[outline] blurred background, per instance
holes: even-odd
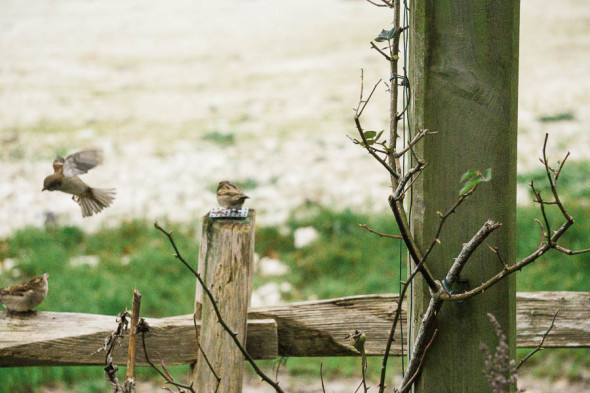
[[[182,0],[152,1],[0,0],[0,189],[0,288],[48,271],[50,275],[50,294],[39,310],[116,314],[130,305],[132,288],[143,292],[142,312],[152,317],[191,313],[195,281],[170,255],[169,245],[153,228],[154,219],[174,230],[182,250],[196,263],[201,218],[214,205],[217,181],[228,179],[240,185],[251,198],[247,205],[258,210],[257,267],[253,305],[360,294],[396,292],[399,279],[399,245],[360,231],[359,222],[389,233],[396,232],[387,205],[388,177],[374,161],[346,137],[354,134],[353,107],[357,105],[362,68],[367,86],[388,75],[388,65],[368,46],[381,30],[391,28],[391,14],[364,1],[338,0],[281,2],[254,0],[211,2]],[[526,185],[530,179],[544,179],[538,161],[545,132],[550,132],[549,155],[555,161],[572,152],[562,182],[566,203],[577,222],[564,245],[574,249],[587,248],[590,240],[590,167],[586,158],[590,147],[590,3],[584,0],[567,0],[549,4],[541,0],[521,0],[518,166],[519,171],[518,252],[523,256],[538,245],[536,214]],[[66,194],[41,192],[43,178],[52,172],[53,158],[91,147],[102,147],[106,162],[83,177],[92,186],[117,188],[115,204],[98,215],[82,220],[79,207]],[[587,350],[546,350],[528,363],[521,384],[530,392],[581,392],[590,390],[590,361]],[[0,391],[108,391],[101,368],[55,368],[0,369]],[[518,275],[518,291],[549,290],[590,291],[590,257],[551,254]],[[286,366],[293,391],[313,391],[321,361],[336,391],[353,391],[359,374],[358,359],[289,359]],[[387,93],[380,87],[364,116],[367,127],[380,130],[387,126]],[[159,380],[144,369],[145,391],[157,390]],[[180,376],[185,368],[174,368]]]

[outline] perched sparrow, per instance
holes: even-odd
[[[87,173],[89,170],[102,163],[102,151],[97,149],[83,151],[70,155],[66,158],[58,156],[53,162],[54,174],[47,176],[44,180],[44,185],[42,191],[61,191],[66,193],[73,194],[72,199],[80,205],[82,210],[82,216],[87,217],[99,212],[111,205],[114,199],[115,189],[102,189],[90,187],[79,178],[78,175]]]
[[[46,298],[48,291],[48,278],[49,274],[46,273],[25,283],[18,284],[13,286],[0,289],[0,301],[5,307],[9,314],[13,312],[26,312],[38,305]]]
[[[222,181],[218,183],[217,194],[217,200],[219,204],[223,207],[227,209],[241,209],[246,199],[250,198],[244,194],[239,188],[228,181]]]

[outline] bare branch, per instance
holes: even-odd
[[[283,389],[279,386],[278,382],[274,381],[263,372],[258,366],[252,357],[245,348],[237,337],[237,335],[226,323],[222,316],[215,299],[209,288],[205,284],[200,274],[193,269],[184,259],[180,253],[176,245],[171,233],[165,230],[156,222],[154,227],[167,236],[176,253],[174,256],[181,261],[184,265],[188,267],[197,279],[211,303],[217,317],[218,321],[223,328],[230,336],[240,351],[256,372],[263,380],[274,388],[278,393],[284,393]]]
[[[557,245],[556,244],[554,248],[558,251],[568,255],[576,255],[590,252],[590,248],[581,250],[573,251]]]
[[[568,214],[560,199],[552,173],[555,174],[561,171],[563,165],[556,171],[549,166],[546,154],[547,134],[545,138],[543,149],[543,159],[540,161],[543,163],[555,202],[566,221],[552,234],[545,210],[540,194],[534,187],[531,181],[531,186],[540,205],[541,211],[547,226],[546,234],[544,231],[547,242],[541,245],[537,250],[513,265],[504,267],[501,271],[477,287],[463,293],[457,294],[451,294],[447,293],[441,294],[441,299],[446,300],[463,300],[480,293],[484,291],[505,277],[521,269],[536,260],[552,248],[569,255],[580,253],[590,252],[590,249],[575,251],[568,250],[558,245],[558,241],[574,222],[573,218]]]
[[[477,186],[470,190],[466,193],[460,195],[458,199],[455,203],[447,212],[443,214],[439,214],[439,224],[436,231],[433,239],[431,243],[425,252],[422,258],[425,261],[436,244],[438,244],[441,232],[447,219],[450,215],[455,213],[456,209],[474,192]]]
[[[463,268],[470,258],[473,253],[493,231],[499,228],[502,225],[491,220],[488,220],[472,238],[468,243],[464,244],[462,249],[449,270],[445,278],[446,284],[450,287],[460,275]]]
[[[366,149],[394,178],[399,179],[401,175],[395,171],[385,160],[378,156],[376,152],[371,149],[366,138],[363,130],[358,116],[354,117],[355,124],[363,142]]]
[[[210,370],[214,376],[216,380],[216,384],[215,393],[218,390],[221,380],[220,376],[218,375],[209,359],[207,355],[203,349],[200,343],[197,322],[197,317],[196,313],[197,312],[193,313],[193,322],[195,330],[195,336],[197,344],[197,346]]]
[[[117,327],[110,335],[105,338],[103,346],[95,352],[95,354],[105,350],[105,362],[104,373],[106,378],[113,388],[114,393],[123,393],[123,390],[120,385],[116,373],[118,370],[118,366],[114,363],[112,354],[115,346],[124,335],[129,326],[129,322],[127,318],[129,314],[126,310],[118,314],[117,319]]]
[[[428,350],[434,341],[435,338],[438,332],[438,329],[435,329],[431,339],[425,348],[420,359],[419,364],[417,369],[413,375],[408,381],[405,386],[403,386],[400,390],[399,388],[399,393],[404,393],[408,391],[411,387],[414,380],[417,376],[421,370],[423,365],[426,354]]]
[[[144,354],[146,361],[153,369],[157,371],[160,375],[166,382],[179,388],[186,389],[192,393],[196,393],[192,385],[186,385],[175,382],[168,372],[164,365],[163,367],[164,371],[161,371],[150,359],[145,341],[145,336],[149,331],[149,326],[144,318],[140,318],[138,323],[137,328],[138,333],[141,333],[142,343]],[[160,358],[160,360],[163,365],[163,362]]]
[[[320,375],[322,390],[323,393],[326,393],[324,382],[323,375],[323,363],[320,363]]]
[[[384,56],[387,61],[391,61],[391,57],[381,50],[375,43],[371,41],[370,43],[372,47],[376,50],[382,55]]]
[[[359,224],[359,228],[360,227],[372,233],[376,234],[380,237],[384,237],[397,239],[401,239],[403,238],[399,235],[394,235],[382,233],[372,229],[365,224]]]
[[[425,264],[421,263],[422,259],[422,253],[415,241],[411,233],[403,205],[400,200],[395,200],[391,194],[389,198],[389,203],[402,237],[410,255],[418,270],[425,280],[431,291],[437,292],[439,288],[434,278],[427,268]]]
[[[536,353],[542,350],[543,349],[542,347],[547,337],[554,326],[556,318],[558,314],[559,310],[556,310],[551,323],[549,327],[545,333],[544,334],[540,342],[537,347],[522,359],[517,366],[516,369],[517,370],[531,357]]]
[[[134,289],[133,294],[131,320],[131,325],[128,350],[127,365],[126,379],[124,387],[126,393],[135,392],[135,375],[136,353],[137,331],[137,326],[139,319],[141,300],[142,295],[139,291]]]
[[[401,157],[414,147],[421,139],[427,135],[432,134],[436,134],[436,132],[432,132],[427,129],[423,129],[417,134],[414,137],[403,150],[395,152],[394,155],[395,158]]]

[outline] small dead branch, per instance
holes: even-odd
[[[323,393],[326,393],[324,382],[323,375],[323,363],[320,363],[320,378],[321,382],[322,390]]]
[[[422,258],[425,262],[431,252],[436,245],[436,244],[440,244],[440,235],[447,219],[451,215],[455,213],[457,208],[475,191],[476,187],[471,189],[471,190],[464,194],[461,194],[458,199],[455,203],[447,212],[443,213],[438,212],[439,218],[439,224],[436,231],[433,239],[428,247],[424,253]]]
[[[365,224],[359,224],[359,228],[360,227],[372,233],[376,234],[380,237],[384,237],[397,239],[401,239],[402,237],[399,235],[394,235],[382,233],[372,229]]]
[[[162,359],[160,357],[160,362],[162,370],[153,363],[150,358],[148,352],[145,340],[146,335],[149,331],[150,327],[144,318],[140,318],[137,325],[137,333],[141,334],[142,344],[144,355],[146,362],[164,378],[167,383],[174,386],[179,389],[177,393],[186,393],[187,391],[192,393],[196,393],[194,389],[192,384],[188,385],[182,384],[175,382],[171,375],[169,373]],[[166,387],[165,390],[174,391],[171,389]]]
[[[128,350],[126,378],[124,388],[125,393],[131,393],[135,392],[135,375],[136,353],[137,331],[137,325],[139,321],[141,299],[142,295],[139,291],[133,290],[132,310],[131,317],[131,325]]]
[[[541,341],[539,343],[536,348],[524,357],[519,363],[516,368],[517,371],[529,358],[530,358],[536,353],[542,350],[543,349],[542,347],[547,337],[554,326],[556,318],[558,314],[559,310],[556,310],[551,323],[549,327],[542,337]]]
[[[94,353],[96,354],[102,351],[105,351],[105,364],[104,371],[106,379],[111,384],[114,393],[124,393],[123,389],[120,385],[116,373],[118,370],[118,366],[113,361],[113,356],[112,356],[115,345],[120,342],[121,339],[124,335],[126,330],[128,330],[129,324],[128,318],[129,314],[128,311],[123,311],[118,314],[117,319],[117,327],[110,335],[105,338],[103,346]]]
[[[375,43],[371,41],[370,43],[373,49],[377,50],[387,61],[391,61],[392,60],[391,57],[381,50]]]
[[[436,336],[438,332],[438,329],[434,329],[436,330],[434,331],[431,339],[425,348],[424,352],[423,352],[419,362],[418,367],[416,371],[413,375],[408,381],[405,386],[402,387],[399,391],[399,393],[404,393],[408,391],[411,387],[413,382],[420,372],[423,366],[425,357]]]
[[[345,340],[347,340],[352,344],[354,348],[358,350],[361,355],[361,366],[362,378],[361,383],[358,387],[362,386],[364,393],[368,393],[368,388],[366,384],[366,378],[367,362],[365,350],[366,334],[361,330],[356,330],[353,332],[349,333],[345,336]]]
[[[208,366],[209,369],[214,376],[216,380],[216,385],[215,392],[217,391],[219,386],[221,382],[221,378],[220,377],[215,370],[207,355],[203,349],[200,343],[197,322],[197,317],[196,313],[193,313],[193,322],[195,330],[195,334],[197,345],[197,346],[203,357]]]

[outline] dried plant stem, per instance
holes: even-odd
[[[516,368],[517,371],[529,358],[530,358],[536,353],[542,350],[543,349],[542,347],[547,337],[554,326],[556,318],[558,314],[559,310],[556,310],[551,323],[549,327],[542,337],[541,341],[539,343],[536,348],[524,357],[519,363]]]
[[[130,393],[135,391],[135,376],[136,354],[137,332],[137,325],[139,321],[140,309],[142,295],[139,291],[134,289],[133,294],[130,332],[127,361],[127,366],[125,386],[125,392]]]

